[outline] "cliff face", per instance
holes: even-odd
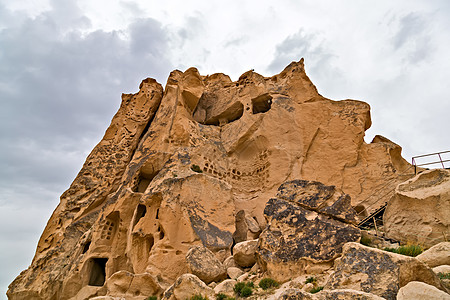
[[[263,214],[265,205],[283,182],[300,179],[320,182],[350,195],[352,205],[361,217],[373,212],[389,198],[395,186],[411,176],[410,166],[400,155],[401,147],[378,135],[369,145],[363,141],[364,133],[371,125],[369,105],[360,101],[350,100],[334,101],[322,97],[307,76],[302,61],[289,64],[280,74],[267,78],[251,71],[245,73],[234,83],[224,74],[201,76],[195,68],[171,73],[164,90],[154,79],[147,79],[142,82],[138,94],[122,95],[122,104],[100,143],[95,147],[70,187],[61,197],[61,201],[48,222],[40,240],[31,266],[20,274],[9,287],[8,296],[12,299],[86,299],[93,295],[129,295],[141,297],[159,293],[187,270],[185,255],[193,245],[202,245],[211,250],[222,261],[229,255],[240,224],[235,216],[241,211],[261,229],[267,224]]]

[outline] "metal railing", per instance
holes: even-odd
[[[444,162],[450,162],[450,159],[442,159],[442,158],[441,154],[450,153],[450,151],[442,151],[440,152],[439,152],[428,154],[421,155],[412,157],[412,164],[414,167],[415,173],[417,173],[417,167],[422,166],[437,164],[439,164],[439,162],[442,166],[442,168],[445,168]],[[431,162],[421,163],[422,164],[417,164],[416,159],[419,158],[429,157],[431,156],[438,156],[439,160]]]

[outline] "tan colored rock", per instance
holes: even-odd
[[[214,299],[214,290],[209,287],[202,281],[196,276],[192,274],[183,274],[176,280],[174,284],[165,291],[161,300],[182,300],[189,299],[195,295],[200,295],[204,297],[208,297],[210,299]]]
[[[227,271],[228,277],[232,279],[236,279],[245,273],[245,272],[240,269],[241,268],[234,267],[230,267],[226,269],[228,270]]]
[[[389,300],[395,299],[399,288],[405,286],[408,282],[415,281],[421,281],[434,286],[442,290],[446,290],[438,278],[430,268],[415,258],[384,251],[377,249],[364,246],[358,243],[346,243],[343,248],[342,256],[335,261],[334,271],[331,275],[324,289],[352,289],[374,294]]]
[[[18,276],[9,286],[8,295],[9,299],[71,299],[87,286],[102,290],[108,278],[120,271],[153,276],[161,287],[168,287],[181,275],[188,271],[185,256],[191,246],[202,245],[221,257],[230,251],[233,242],[232,235],[236,230],[235,213],[244,210],[262,228],[266,226],[263,212],[265,204],[283,182],[300,178],[336,186],[351,197],[351,204],[363,215],[375,210],[387,200],[379,198],[376,191],[382,187],[386,190],[411,177],[410,166],[401,156],[401,147],[378,135],[370,144],[364,143],[364,133],[370,126],[370,106],[364,102],[352,100],[334,101],[321,96],[306,74],[302,60],[289,64],[279,75],[264,77],[252,71],[246,72],[235,83],[225,74],[202,75],[193,67],[184,72],[176,70],[171,73],[164,88],[153,79],[144,79],[137,94],[123,95],[121,105],[100,143],[95,147],[70,187],[62,196],[39,241],[35,256],[29,268]],[[246,218],[247,239],[259,236],[253,222]]]
[[[416,257],[418,259],[426,264],[430,267],[434,267],[442,265],[450,265],[450,242],[442,242],[440,243],[435,245],[422,253]]]
[[[411,281],[406,285],[399,289],[396,300],[412,300],[410,299],[419,300],[450,300],[450,295],[440,290],[435,287],[422,282],[415,281]]]
[[[432,267],[433,272],[437,274],[441,273],[443,274],[450,273],[450,265],[439,265],[441,266],[437,266],[433,268]]]
[[[261,231],[258,223],[255,218],[251,216],[245,210],[241,210],[236,213],[236,230],[233,235],[233,238],[235,241],[237,243],[251,239],[257,239]]]
[[[256,263],[255,254],[257,248],[258,242],[257,238],[256,240],[251,240],[238,243],[233,247],[233,257],[236,264],[241,267],[250,267],[254,265]]]
[[[221,293],[226,295],[230,297],[234,297],[234,287],[237,282],[236,280],[232,279],[226,279],[220,283],[214,288],[214,292],[217,294],[219,294]]]
[[[385,299],[383,298],[371,293],[367,293],[355,290],[347,289],[338,289],[336,290],[323,290],[315,295],[317,300],[326,300],[330,299],[337,300],[352,300],[356,299],[361,300],[381,300]]]
[[[186,261],[190,272],[200,278],[204,282],[208,284],[211,282],[216,281],[216,282],[224,280],[226,277],[227,271],[220,261],[215,257],[213,252],[206,248],[202,246],[195,246],[190,249],[186,255]]]
[[[224,266],[227,270],[230,267],[238,267],[238,266],[235,262],[233,256],[230,256],[226,258],[223,263]]]
[[[413,178],[399,185],[395,190],[395,196],[390,200],[383,217],[386,236],[399,240],[428,246],[432,246],[447,239],[450,234],[450,170],[442,169],[435,169],[422,172]]]
[[[108,295],[118,297],[126,297],[127,299],[131,299],[131,297],[141,296],[154,296],[161,295],[162,290],[155,278],[151,275],[147,273],[137,274],[133,274],[129,272],[125,271],[119,271],[114,274],[106,281],[105,285],[108,292]]]

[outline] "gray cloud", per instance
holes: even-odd
[[[402,50],[406,52],[407,63],[418,63],[426,59],[432,55],[434,45],[432,45],[430,36],[429,35],[429,25],[422,15],[415,13],[410,13],[400,18],[398,25],[398,30],[392,38],[392,44],[395,50]]]
[[[0,56],[0,98],[2,102],[0,136],[0,210],[4,213],[27,209],[26,217],[22,219],[23,227],[10,226],[10,222],[16,223],[5,215],[0,220],[1,265],[13,268],[10,258],[24,249],[31,253],[35,248],[36,238],[43,228],[39,228],[31,233],[26,231],[27,224],[44,224],[58,201],[58,197],[69,185],[87,155],[86,149],[91,149],[100,139],[120,104],[122,92],[135,92],[141,80],[150,76],[162,82],[171,70],[171,65],[167,59],[168,45],[167,33],[160,23],[150,18],[137,19],[123,32],[117,31],[107,32],[99,30],[88,33],[91,23],[77,6],[75,1],[60,1],[52,0],[52,9],[34,18],[30,18],[18,13],[12,13],[0,4]],[[6,286],[24,265],[22,261],[18,268],[3,270],[0,280],[0,287],[3,293]]]

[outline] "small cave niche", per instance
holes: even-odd
[[[142,204],[139,204],[136,209],[135,217],[132,228],[133,230],[135,226],[139,221],[140,219],[144,217],[147,211],[146,206]]]
[[[138,176],[137,181],[137,183],[134,189],[134,192],[144,193],[151,182],[158,173],[159,173],[160,169],[156,169],[152,166],[148,167],[146,167],[141,169]]]
[[[253,114],[264,113],[271,109],[272,101],[273,97],[268,94],[264,94],[252,99],[252,112]]]
[[[90,268],[89,277],[89,281],[88,285],[93,286],[103,286],[105,282],[106,276],[106,264],[108,260],[108,258],[92,258],[90,261],[91,266]]]
[[[82,251],[82,254],[86,253],[88,251],[91,244],[91,242],[89,239],[88,241],[84,243]]]
[[[364,205],[358,205],[352,208],[356,211],[358,217],[361,218],[367,217],[367,212]]]

